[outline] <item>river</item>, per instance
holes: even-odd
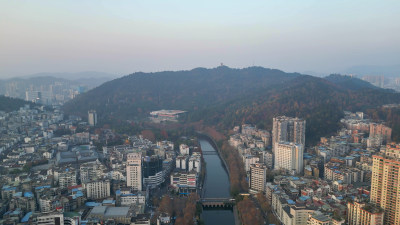
[[[207,140],[203,139],[199,139],[199,140],[203,153],[212,153],[210,154],[204,154],[203,156],[206,163],[206,177],[203,186],[203,197],[207,198],[230,197],[230,186],[228,174],[224,167],[222,162],[216,150]],[[206,225],[235,225],[234,217],[232,209],[223,209],[219,208],[211,209],[208,208],[203,210],[202,217]]]

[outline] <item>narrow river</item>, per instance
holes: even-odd
[[[207,140],[203,139],[199,139],[200,144],[204,155],[203,156],[206,163],[206,178],[203,187],[203,197],[207,198],[230,197],[230,186],[228,174],[224,168],[223,163],[220,158],[216,151],[213,147]],[[206,225],[235,225],[233,211],[229,209],[223,209],[219,208],[213,209],[207,209],[209,208],[203,210],[202,217]]]

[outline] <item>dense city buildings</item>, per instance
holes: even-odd
[[[164,140],[155,143],[141,136],[125,136],[119,144],[105,145],[117,136],[112,130],[101,128],[94,129],[95,121],[84,122],[78,117],[65,118],[59,109],[48,111],[43,107],[33,107],[26,106],[15,112],[1,114],[0,121],[1,125],[0,152],[2,161],[0,223],[57,224],[78,224],[82,221],[93,224],[109,221],[125,224],[149,224],[152,203],[154,199],[166,195],[188,196],[193,193],[202,194],[203,152],[196,144],[196,140],[185,137],[181,138],[179,144]],[[270,132],[249,124],[234,127],[228,142],[237,152],[243,163],[243,168],[249,190],[245,195],[264,194],[272,215],[283,224],[297,225],[314,224],[334,225],[351,224],[398,224],[398,170],[400,166],[400,144],[391,141],[391,130],[384,123],[372,122],[361,112],[345,112],[342,121],[343,127],[330,137],[321,137],[318,144],[306,148],[302,139],[306,121],[298,118],[276,117],[274,122],[280,136],[278,142],[274,142]],[[161,221],[171,221],[172,216],[164,213],[156,216]]]
[[[356,224],[397,224],[395,212],[398,211],[397,202],[397,171],[399,166],[397,161],[400,156],[399,144],[390,142],[391,138],[391,129],[382,123],[373,122],[362,112],[344,112],[344,118],[340,120],[344,127],[331,137],[321,137],[320,142],[315,146],[308,146],[306,151],[303,139],[305,126],[305,121],[298,118],[290,118],[284,116],[273,118],[272,142],[260,140],[260,132],[264,134],[268,133],[248,124],[233,128],[234,135],[230,136],[229,143],[236,148],[242,158],[245,170],[249,181],[250,193],[264,193],[274,215],[283,224],[321,224],[325,225]]]

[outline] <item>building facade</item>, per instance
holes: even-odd
[[[292,142],[296,144],[305,145],[305,133],[306,121],[298,118],[294,118],[283,116],[279,116],[281,117],[277,117],[273,118],[272,142],[273,147],[273,151],[275,151],[274,147],[277,143],[282,142]]]
[[[133,190],[140,191],[142,190],[142,158],[140,153],[131,153],[127,154],[127,163],[126,167],[127,177],[127,186],[132,188]]]
[[[292,143],[285,142],[275,143],[275,152],[274,156],[275,160],[275,164],[274,168],[275,170],[279,170],[283,169],[287,171],[295,171],[295,173],[300,174],[303,172],[303,154],[304,150],[303,145]]]
[[[374,225],[383,225],[384,213],[380,208],[368,203],[359,202],[356,200],[356,201],[347,203],[347,215],[348,223],[346,224],[353,225],[365,224]]]
[[[87,198],[90,199],[101,199],[110,196],[110,181],[108,180],[99,180],[95,181],[91,181],[83,184],[86,190]]]
[[[90,126],[96,126],[97,122],[97,114],[95,110],[92,110],[88,111],[88,122]]]
[[[255,192],[265,192],[266,180],[266,172],[267,168],[264,164],[258,163],[254,164],[253,163],[250,167],[250,180],[249,184],[250,188],[250,191]]]
[[[384,224],[400,224],[400,178],[399,173],[400,163],[399,159],[394,158],[389,156],[381,155],[373,155],[373,165],[371,191],[371,203],[375,204],[383,209],[385,213],[384,218]]]

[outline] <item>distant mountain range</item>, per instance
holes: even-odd
[[[27,76],[0,80],[0,94],[13,97],[15,98],[26,99],[26,91],[51,91],[53,99],[57,95],[62,95],[65,100],[61,100],[61,102],[68,100],[70,95],[75,91],[82,91],[91,89],[115,78],[115,75],[98,72],[82,72],[78,73],[40,73]]]
[[[355,66],[345,69],[347,70],[342,71],[347,74],[353,74],[358,76],[373,75],[383,75],[389,77],[400,77],[400,65],[377,66],[371,65],[358,65],[360,66]]]
[[[65,80],[73,81],[80,84],[85,85],[86,85],[92,88],[98,86],[103,83],[109,81],[118,77],[118,75],[108,73],[93,71],[83,71],[85,72],[67,73],[63,73],[59,72],[55,73],[48,72],[38,73],[20,77],[21,78],[25,79],[30,78],[28,79],[43,77],[50,77],[57,78]]]
[[[199,121],[227,128],[244,123],[253,123],[260,127],[271,128],[272,118],[278,115],[297,116],[307,119],[307,138],[310,143],[322,136],[335,132],[339,126],[339,121],[343,114],[343,110],[364,110],[389,103],[400,102],[400,95],[389,90],[377,88],[364,81],[346,76],[332,75],[325,78],[314,77],[297,73],[288,73],[278,70],[256,67],[237,69],[222,66],[212,69],[198,68],[188,71],[148,73],[136,73],[107,82],[68,102],[63,106],[64,112],[87,117],[87,110],[94,109],[98,112],[99,120],[106,119],[142,119],[148,116],[150,111],[162,109],[179,109],[189,111],[187,121]]]

